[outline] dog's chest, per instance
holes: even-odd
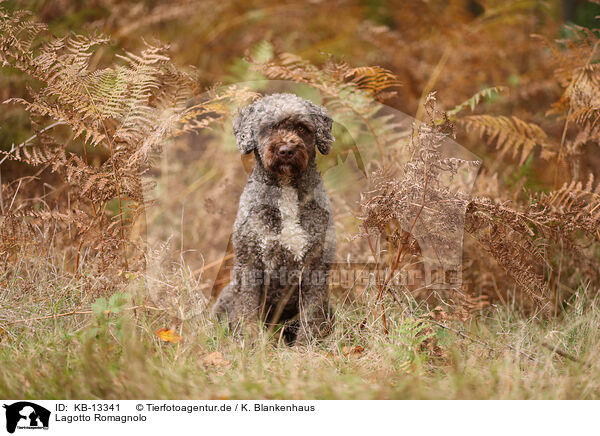
[[[300,204],[297,190],[292,187],[285,186],[280,189],[282,190],[277,203],[279,219],[280,219],[279,232],[271,235],[265,239],[266,246],[277,241],[282,247],[290,252],[296,260],[300,260],[305,253],[309,240],[309,236],[305,229],[301,226],[300,217]]]
[[[260,257],[266,268],[297,267],[306,258],[309,251],[317,250],[313,256],[319,256],[318,250],[323,247],[331,220],[326,196],[318,190],[302,191],[293,186],[277,186],[262,184],[249,184],[244,194],[236,220],[235,235],[236,255],[241,259],[248,253],[260,254]]]

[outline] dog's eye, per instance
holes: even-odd
[[[305,126],[301,125],[298,125],[296,128],[297,132],[300,133],[305,133],[306,131],[306,130]]]

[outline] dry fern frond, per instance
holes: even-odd
[[[564,282],[568,286],[576,286],[581,275],[597,284],[600,279],[600,274],[594,249],[595,245],[590,245],[590,240],[600,241],[600,191],[598,186],[594,187],[592,176],[584,186],[581,182],[572,182],[553,192],[532,194],[529,201],[523,206],[514,205],[485,198],[474,198],[469,205],[466,229],[498,262],[503,268],[528,294],[539,307],[548,310],[561,303],[565,296],[558,295],[550,284],[559,280],[558,273],[552,266],[554,262],[560,262]]]
[[[78,211],[77,220],[73,222],[71,211],[51,210],[42,200],[33,205],[19,205],[18,215],[46,223],[62,222],[76,227],[77,265],[83,241],[100,251],[103,265],[119,259],[111,249],[121,247],[121,261],[128,267],[128,228],[143,213],[150,202],[144,198],[141,177],[147,170],[150,157],[162,149],[164,141],[183,132],[197,131],[223,119],[229,112],[222,112],[201,122],[191,123],[188,115],[193,112],[213,113],[218,102],[234,102],[249,95],[232,87],[222,97],[212,92],[212,101],[198,103],[192,110],[188,108],[189,102],[198,92],[196,78],[172,65],[166,45],[147,44],[139,54],[127,52],[117,55],[114,65],[97,70],[90,61],[98,48],[108,42],[107,37],[72,34],[59,38],[49,35],[45,25],[35,22],[30,14],[23,12],[5,13],[0,4],[0,61],[2,65],[13,67],[42,83],[38,90],[30,89],[31,99],[13,98],[4,102],[22,104],[38,124],[51,117],[58,124],[70,126],[72,138],[83,142],[83,156],[67,152],[64,145],[44,128],[21,146],[12,147],[3,159],[12,159],[55,172],[68,188],[68,201],[63,205]],[[98,165],[90,165],[87,147],[102,147],[109,155]],[[18,212],[7,207],[6,213]]]
[[[396,76],[390,71],[381,67],[373,66],[351,68],[344,64],[333,64],[335,69],[343,78],[344,82],[354,84],[358,89],[367,90],[376,98],[381,101],[394,95],[394,92],[389,91],[390,88],[397,87],[402,85]]]
[[[581,126],[593,126],[597,124],[600,117],[600,70],[598,62],[600,58],[600,31],[596,29],[590,29],[575,25],[571,25],[566,27],[572,34],[571,38],[560,40],[555,44],[550,43],[547,39],[540,37],[553,52],[555,69],[553,73],[563,89],[560,99],[554,104],[548,114],[566,114],[569,120],[573,120]]]
[[[187,108],[179,115],[180,119],[180,123],[175,134],[178,135],[202,129],[210,129],[213,124],[221,122],[227,117],[231,116],[235,108],[243,105],[259,97],[259,94],[247,88],[242,88],[235,86],[230,86],[219,93],[218,95],[214,89],[209,90],[204,96],[203,100]]]
[[[565,183],[561,188],[553,192],[537,194],[534,198],[535,203],[543,206],[548,210],[562,217],[563,226],[564,230],[571,232],[578,230],[586,233],[592,239],[596,239],[600,243],[600,183],[594,187],[594,178],[591,173],[585,185],[579,181],[573,181],[569,183]]]
[[[546,260],[545,246],[537,233],[530,227],[533,222],[539,227],[544,226],[543,217],[543,213],[527,214],[512,208],[508,204],[495,202],[490,199],[482,198],[474,198],[469,205],[467,212],[466,231],[476,238],[488,253],[492,255],[509,276],[513,278],[540,308],[544,308],[547,312],[551,309],[553,300],[551,292],[546,285],[545,277],[548,267]]]
[[[403,262],[404,266],[422,262],[426,275],[423,283],[412,283],[418,287],[414,291],[427,290],[427,298],[444,289],[452,288],[456,290],[460,287],[460,277],[455,277],[457,282],[429,280],[428,274],[461,270],[462,235],[466,207],[469,202],[469,182],[462,183],[457,180],[459,172],[465,179],[476,172],[480,162],[444,156],[444,152],[453,133],[453,124],[437,112],[434,94],[430,94],[425,103],[427,122],[413,124],[413,134],[408,145],[412,157],[405,165],[391,164],[371,177],[369,191],[363,194],[361,201],[362,217],[365,227],[377,230],[379,235],[385,235],[389,241],[392,271]],[[420,260],[414,257],[408,261],[404,258],[409,252],[416,253],[417,242],[421,252]]]
[[[449,110],[445,112],[451,119],[455,119],[456,115],[468,107],[473,111],[474,109],[480,102],[483,98],[491,99],[502,92],[503,92],[507,89],[505,87],[497,86],[482,89],[468,99]]]
[[[514,116],[510,117],[502,116],[478,115],[464,117],[458,120],[458,123],[464,125],[467,130],[475,131],[481,138],[486,138],[489,143],[495,143],[497,148],[500,152],[500,156],[510,153],[513,158],[519,158],[519,163],[523,164],[536,145],[539,145],[544,150],[544,156],[548,156],[553,150],[554,146],[544,131],[536,124],[526,122]]]
[[[250,59],[254,69],[264,74],[267,78],[289,80],[310,85],[321,91],[324,97],[324,102],[328,109],[340,119],[347,119],[349,126],[358,118],[361,122],[359,129],[366,129],[366,134],[372,137],[379,152],[383,158],[385,145],[396,144],[402,135],[391,118],[382,113],[383,106],[372,97],[383,97],[388,90],[399,85],[397,78],[390,72],[384,69],[376,67],[367,67],[360,69],[352,68],[344,63],[335,63],[331,58],[320,68],[300,57],[289,53],[281,53],[272,60],[265,62]],[[354,132],[355,136],[359,136],[359,132]]]

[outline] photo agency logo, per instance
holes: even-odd
[[[6,419],[6,429],[8,433],[14,433],[16,429],[22,429],[29,430],[42,429],[46,430],[49,428],[49,424],[51,412],[45,408],[32,402],[21,401],[8,405],[4,404]]]
[[[236,84],[214,89],[190,103],[183,119],[187,125],[203,126],[202,134],[183,134],[163,142],[153,168],[147,172],[142,186],[147,187],[144,195],[155,209],[143,223],[147,249],[145,277],[150,298],[177,318],[186,319],[209,310],[212,303],[232,279],[244,285],[281,288],[306,285],[320,288],[325,280],[332,288],[358,294],[365,290],[394,287],[414,296],[418,293],[443,295],[462,288],[462,257],[465,214],[482,160],[454,141],[451,121],[436,106],[435,93],[426,98],[419,120],[382,103],[366,92],[349,88],[344,96],[332,96],[326,88],[284,80],[262,80]],[[333,122],[331,133],[334,140],[329,151],[315,150],[316,165],[327,194],[298,198],[277,185],[266,184],[259,194],[243,205],[239,199],[261,156],[260,151],[240,149],[236,139],[261,132],[260,122],[247,132],[233,127],[235,117],[259,99],[274,94],[291,94],[326,109]],[[332,232],[321,238],[335,248],[332,261],[306,269],[290,269],[287,265],[264,262],[256,268],[235,269],[232,235],[237,216],[250,210],[258,211],[247,220],[245,231],[260,229],[256,250],[271,259],[286,258],[285,250],[294,258],[307,257],[300,264],[307,265],[313,234],[304,221],[318,226],[319,216],[333,216]],[[273,119],[292,110],[284,106],[262,108],[269,114],[251,112],[258,119]],[[309,112],[305,116],[309,132],[315,116]],[[217,119],[219,128],[203,129]]]

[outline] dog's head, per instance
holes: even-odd
[[[239,149],[245,154],[250,153],[256,150],[263,165],[267,170],[276,175],[290,177],[295,177],[301,174],[307,167],[310,161],[315,155],[315,146],[322,154],[327,154],[330,150],[334,139],[331,133],[332,120],[325,108],[316,105],[293,94],[272,94],[254,102],[240,111],[233,122],[233,128]]]

